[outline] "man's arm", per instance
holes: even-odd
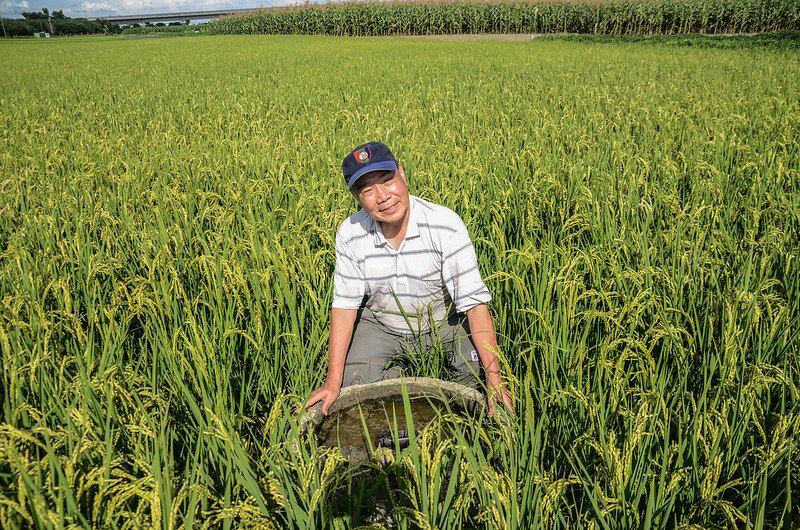
[[[496,353],[498,349],[495,330],[490,313],[486,304],[480,304],[466,311],[471,335],[478,352],[486,377],[487,390],[488,394],[487,398],[490,416],[494,416],[495,401],[502,403],[513,413],[514,408],[512,399],[502,380],[499,362]]]
[[[309,407],[322,400],[322,412],[326,416],[331,405],[335,402],[339,395],[343,379],[344,368],[348,349],[352,336],[357,313],[355,309],[332,308],[329,343],[329,366],[324,384],[312,393],[305,406]]]

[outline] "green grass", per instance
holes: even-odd
[[[544,38],[561,39],[575,42],[598,43],[640,43],[650,45],[658,44],[674,46],[733,49],[761,48],[777,51],[788,51],[800,49],[800,31],[786,31],[749,35],[702,35],[698,34],[684,35],[654,36],[618,36],[596,35],[552,35]]]
[[[798,336],[800,317],[800,68],[793,51],[760,46],[731,49],[651,46],[648,42],[494,41],[201,36],[190,39],[61,39],[0,42],[0,122],[0,395],[0,520],[4,528],[349,527],[364,525],[376,491],[389,491],[388,505],[398,528],[650,528],[793,528],[800,525],[800,416]],[[441,435],[436,425],[415,435],[412,451],[368,477],[346,469],[338,455],[303,441],[297,454],[288,448],[298,429],[292,411],[324,377],[335,226],[356,207],[339,176],[341,156],[365,139],[385,140],[408,169],[413,193],[455,209],[468,225],[488,285],[506,370],[520,413],[508,432],[481,419],[460,420],[455,438]]]

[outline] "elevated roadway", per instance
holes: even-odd
[[[121,25],[127,25],[153,23],[160,22],[180,22],[188,24],[193,20],[205,20],[218,18],[222,16],[252,12],[257,10],[257,8],[250,8],[248,9],[222,9],[199,11],[190,11],[167,13],[153,13],[90,18],[89,20],[106,20],[113,23]]]

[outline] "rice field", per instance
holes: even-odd
[[[799,528],[800,524],[800,69],[796,51],[752,48],[708,49],[655,43],[260,36],[201,36],[169,39],[84,38],[0,42],[0,325],[2,416],[0,423],[0,525],[4,528],[411,528]],[[298,436],[295,410],[324,378],[336,225],[357,207],[340,180],[340,160],[351,147],[371,138],[387,142],[407,169],[412,193],[458,211],[469,228],[488,289],[506,376],[519,413],[507,429],[485,418],[443,417],[412,437],[411,448],[385,468],[367,472],[347,467],[339,454]],[[441,373],[441,359],[435,352],[413,364],[421,376]],[[385,516],[375,518],[375,492],[388,495]]]

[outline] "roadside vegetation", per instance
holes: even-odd
[[[123,27],[120,31],[120,35],[139,36],[145,36],[149,35],[156,36],[186,36],[208,34],[208,23],[186,25],[186,24],[175,24],[170,25],[164,24],[159,26],[155,25],[139,25]]]
[[[55,36],[103,34],[113,33],[119,31],[119,26],[103,20],[97,20],[91,21],[84,18],[71,18],[64,15],[63,10],[56,10],[51,13],[46,7],[37,12],[21,12],[22,19],[14,18],[0,18],[0,25],[3,37],[30,37],[37,33],[47,33]]]
[[[65,16],[62,9],[51,12],[46,8],[37,12],[21,12],[22,18],[0,18],[0,29],[3,37],[31,37],[38,33],[47,34],[52,37],[86,35],[107,35],[120,34],[139,35],[157,33],[188,35],[198,33],[205,28],[205,24],[187,25],[181,22],[159,22],[152,24],[134,24],[130,26],[121,26],[103,19],[91,20],[84,18],[73,18]]]
[[[201,36],[191,39],[76,39],[0,42],[0,121],[0,381],[0,528],[349,528],[391,521],[396,528],[796,528],[800,526],[800,72],[796,51],[769,47],[709,48],[557,39],[514,41],[346,38],[305,36]],[[412,437],[411,449],[370,472],[347,467],[339,453],[298,437],[296,409],[325,375],[335,227],[356,207],[339,176],[342,153],[365,139],[385,140],[406,165],[413,193],[454,209],[468,225],[492,299],[504,367],[519,413],[507,430],[485,418],[444,418]],[[434,375],[439,367],[431,361],[418,363],[419,375]],[[375,518],[376,495],[384,495],[387,513]]]
[[[575,42],[594,43],[638,43],[650,45],[732,49],[751,48],[771,49],[777,51],[785,51],[800,50],[800,31],[784,31],[780,32],[739,35],[702,35],[698,34],[680,35],[636,36],[579,35],[550,35],[541,37]]]

